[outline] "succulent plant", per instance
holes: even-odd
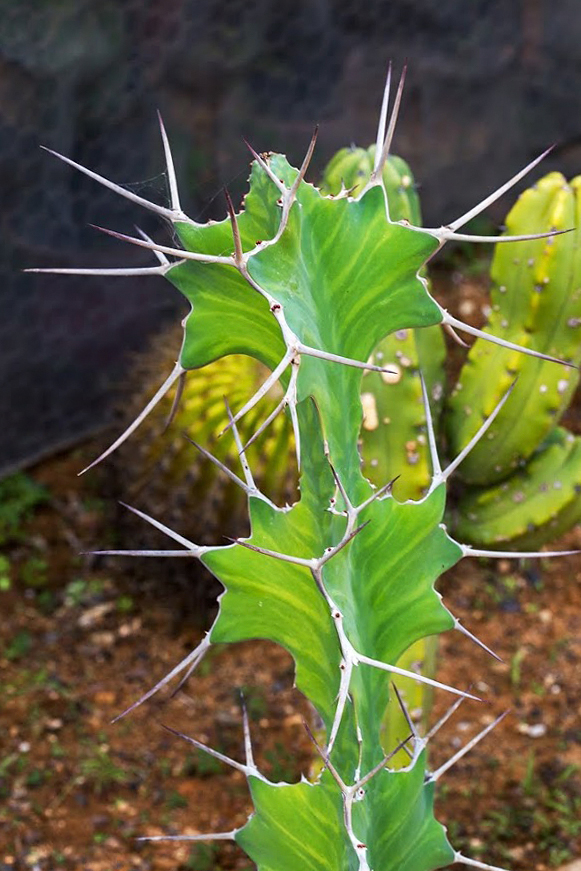
[[[304,180],[316,139],[298,171],[281,155],[254,155],[249,191],[240,214],[228,203],[228,217],[220,223],[199,225],[181,211],[170,151],[163,129],[171,196],[169,208],[150,203],[107,181],[108,186],[171,221],[181,247],[160,245],[147,239],[115,235],[156,252],[163,261],[148,271],[167,277],[192,303],[177,364],[136,422],[98,459],[112,452],[184,373],[229,355],[246,354],[271,370],[261,385],[229,418],[229,435],[237,445],[239,468],[227,471],[247,497],[251,534],[227,544],[200,545],[157,519],[132,509],[175,543],[169,550],[104,551],[105,555],[162,556],[202,562],[224,585],[218,613],[204,640],[131,708],[144,702],[177,674],[190,674],[212,645],[266,637],[288,649],[295,661],[297,686],[313,704],[325,726],[324,746],[315,743],[324,765],[314,781],[271,783],[255,764],[247,718],[243,719],[245,761],[237,761],[189,737],[190,742],[244,774],[255,810],[244,826],[196,835],[161,835],[149,840],[235,840],[261,871],[429,871],[454,862],[489,870],[491,866],[456,851],[432,811],[436,782],[474,741],[433,772],[427,769],[426,744],[438,725],[422,736],[391,683],[404,677],[463,698],[472,694],[395,664],[414,642],[454,629],[478,641],[444,605],[433,586],[442,572],[464,558],[502,554],[478,550],[451,537],[444,526],[448,478],[468,455],[470,444],[443,468],[437,448],[428,390],[422,389],[432,474],[427,491],[420,499],[401,502],[394,497],[390,479],[374,489],[360,469],[361,385],[364,371],[396,375],[392,367],[368,360],[387,334],[445,324],[516,351],[548,360],[544,352],[471,328],[438,305],[420,274],[426,262],[449,240],[467,238],[457,230],[494,197],[438,231],[395,221],[388,212],[383,176],[403,87],[403,76],[388,125],[389,78],[379,125],[377,151],[369,182],[354,195],[326,196]],[[256,485],[237,426],[279,380],[284,394],[276,410],[289,413],[300,475],[300,500],[290,507],[280,507]],[[408,728],[397,744],[381,727],[389,706],[400,706]],[[405,746],[408,759],[404,767],[393,767],[394,755]],[[505,394],[491,415],[512,398]],[[475,435],[485,435],[490,417]]]

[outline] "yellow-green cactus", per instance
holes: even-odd
[[[532,230],[572,230],[559,236],[522,242],[517,246],[497,245],[492,266],[491,312],[487,328],[506,339],[553,356],[558,348],[571,367],[557,369],[549,362],[520,355],[511,350],[477,340],[473,345],[448,403],[447,434],[452,452],[460,450],[477,430],[484,416],[490,414],[508,388],[516,381],[510,401],[503,407],[481,443],[462,464],[459,474],[469,483],[484,486],[505,479],[528,459],[552,430],[567,406],[579,379],[578,366],[581,359],[581,176],[568,183],[560,173],[552,172],[524,192],[506,218],[506,232],[511,235],[526,234]]]

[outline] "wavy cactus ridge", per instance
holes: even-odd
[[[471,694],[392,664],[414,640],[460,626],[433,588],[438,576],[464,556],[484,554],[453,541],[443,525],[447,480],[456,462],[442,471],[435,444],[428,398],[425,407],[433,475],[427,494],[418,501],[397,502],[387,485],[375,491],[360,471],[357,444],[362,415],[359,393],[364,370],[389,371],[367,362],[372,349],[391,331],[444,323],[472,329],[448,315],[431,297],[420,273],[427,259],[455,232],[447,228],[429,231],[389,220],[380,160],[358,198],[326,198],[302,180],[308,161],[297,172],[281,156],[256,157],[247,216],[230,213],[231,242],[226,241],[224,222],[205,228],[188,221],[180,209],[173,165],[163,128],[173,208],[151,207],[173,220],[185,246],[184,250],[128,238],[157,252],[162,264],[154,269],[177,285],[192,303],[179,364],[155,396],[155,403],[187,368],[201,366],[230,353],[246,353],[273,369],[263,386],[230,420],[245,476],[236,479],[248,498],[252,530],[250,538],[221,546],[199,546],[153,518],[136,511],[181,546],[164,554],[202,560],[224,584],[218,615],[206,639],[132,708],[186,669],[189,675],[213,642],[255,637],[272,638],[289,649],[295,659],[298,684],[314,703],[326,724],[325,773],[313,784],[273,785],[259,774],[248,750],[246,765],[218,756],[248,776],[255,804],[254,816],[243,830],[182,837],[187,840],[232,838],[241,843],[261,871],[320,866],[336,871],[430,871],[452,861],[491,869],[453,850],[433,813],[433,784],[464,750],[426,778],[425,745],[407,713],[409,765],[395,772],[387,766],[397,747],[382,747],[381,720],[390,698],[389,679],[398,674],[470,699]],[[290,508],[279,509],[256,487],[235,424],[280,379],[302,461],[300,501]],[[387,133],[383,110],[378,140],[386,157],[401,95],[403,76]],[[166,262],[166,253],[180,258],[178,263]],[[297,819],[305,823],[304,832],[296,833]],[[146,556],[153,552],[125,551]]]
[[[550,173],[520,197],[507,218],[507,233],[528,232],[530,226],[560,229],[576,227],[575,231],[556,237],[522,243],[516,253],[497,245],[492,267],[494,285],[491,296],[492,309],[487,328],[510,340],[550,354],[558,346],[567,360],[577,365],[581,360],[581,346],[578,327],[581,323],[581,259],[578,255],[581,237],[579,178],[569,185],[560,173]],[[480,485],[501,481],[528,458],[557,422],[568,404],[579,378],[575,368],[559,370],[545,361],[526,358],[512,351],[478,340],[473,345],[449,402],[448,434],[453,451],[459,451],[475,431],[482,417],[488,415],[510,383],[518,379],[513,395],[482,442],[462,465],[461,474],[467,482]],[[498,374],[495,379],[488,377],[492,370]]]
[[[320,871],[375,869],[397,868],[401,871],[426,871],[434,867],[441,867],[454,861],[455,854],[448,841],[444,829],[433,817],[433,784],[425,783],[423,775],[424,753],[417,764],[406,771],[389,771],[384,768],[360,788],[356,778],[343,785],[353,793],[344,802],[333,786],[331,777],[327,772],[316,786],[306,783],[277,787],[257,778],[249,784],[256,812],[246,825],[236,832],[235,839],[249,855],[259,853],[265,856],[264,871],[294,871],[298,867]],[[283,857],[280,853],[281,820],[288,820],[283,838],[290,847]],[[344,829],[344,805],[351,806],[351,831]],[[325,823],[325,840],[311,837],[320,830],[321,823]],[[406,814],[402,820],[399,805],[405,804]],[[365,804],[372,805],[372,812],[366,812]]]

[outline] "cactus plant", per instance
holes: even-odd
[[[97,176],[98,180],[170,221],[183,247],[163,246],[146,239],[114,235],[173,258],[147,270],[167,277],[192,302],[178,363],[131,431],[187,369],[201,367],[229,354],[247,354],[272,370],[261,386],[230,418],[229,430],[238,447],[242,474],[227,470],[247,497],[252,535],[228,544],[201,546],[146,514],[141,517],[166,533],[179,547],[165,551],[104,551],[108,554],[155,555],[201,560],[224,585],[217,617],[202,643],[132,707],[144,701],[179,673],[191,673],[212,644],[260,637],[271,639],[289,650],[295,660],[297,685],[317,710],[325,726],[325,747],[316,744],[324,766],[315,780],[291,784],[270,783],[254,763],[248,725],[244,722],[246,757],[242,763],[192,740],[203,749],[245,774],[255,810],[245,825],[221,832],[167,837],[174,840],[235,839],[261,871],[308,870],[427,871],[454,862],[488,869],[492,867],[455,851],[433,813],[434,785],[456,756],[435,772],[427,772],[426,741],[405,711],[409,733],[397,745],[386,744],[381,725],[387,707],[400,704],[389,683],[402,675],[461,697],[473,697],[469,692],[399,668],[395,662],[416,640],[455,628],[477,641],[444,606],[433,585],[442,572],[461,559],[489,553],[455,541],[443,526],[447,480],[467,454],[470,444],[444,470],[440,465],[427,389],[422,389],[432,472],[427,493],[420,500],[396,501],[389,480],[376,490],[361,472],[358,446],[362,417],[360,396],[363,371],[393,374],[391,367],[368,362],[371,353],[388,333],[445,324],[558,365],[558,358],[469,327],[450,315],[432,298],[420,273],[425,263],[448,239],[467,237],[457,232],[469,216],[486,206],[492,197],[448,227],[429,230],[389,218],[383,179],[403,86],[402,77],[388,126],[389,78],[381,114],[374,165],[369,181],[356,195],[326,196],[304,180],[315,138],[299,171],[290,166],[281,154],[254,155],[249,192],[239,215],[228,202],[228,217],[218,224],[198,225],[181,212],[169,146],[162,126],[172,201],[169,207],[156,206]],[[293,428],[300,479],[300,501],[282,509],[256,486],[236,426],[278,380],[283,385],[283,400]],[[410,760],[397,771],[389,764],[400,747],[405,746]],[[505,395],[476,435],[481,436],[509,398]],[[131,433],[125,432],[103,457]]]

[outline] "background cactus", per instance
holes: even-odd
[[[325,726],[324,769],[314,782],[272,784],[255,766],[247,723],[244,728],[246,755],[244,764],[197,744],[246,775],[255,812],[245,825],[227,831],[183,836],[188,840],[235,839],[260,869],[427,871],[452,862],[489,868],[455,851],[433,813],[434,784],[455,758],[433,773],[426,772],[426,743],[404,709],[408,732],[396,747],[381,733],[387,706],[396,704],[389,681],[402,675],[463,697],[471,694],[394,665],[413,642],[453,628],[472,636],[444,606],[433,585],[441,573],[464,557],[487,554],[451,539],[443,525],[447,480],[466,453],[441,469],[427,391],[424,400],[432,473],[428,491],[419,501],[398,502],[388,481],[375,490],[361,472],[358,445],[362,420],[361,383],[364,371],[394,372],[368,360],[386,334],[445,323],[479,334],[447,313],[432,297],[418,272],[441,245],[458,236],[453,229],[427,230],[393,221],[388,214],[382,177],[401,94],[402,80],[386,135],[387,88],[378,134],[379,149],[368,184],[355,196],[326,197],[304,180],[315,139],[300,170],[293,169],[281,155],[256,156],[243,211],[217,224],[197,225],[181,212],[169,146],[164,131],[172,207],[140,202],[172,222],[183,249],[124,237],[163,256],[156,270],[175,284],[192,304],[178,362],[156,395],[156,401],[189,369],[202,367],[225,355],[245,353],[270,368],[271,374],[229,422],[241,461],[241,475],[231,472],[248,499],[251,537],[224,545],[200,546],[148,515],[140,515],[180,545],[162,555],[201,560],[224,585],[219,611],[206,639],[140,702],[182,671],[191,672],[212,644],[264,637],[285,646],[296,660],[296,684],[315,706]],[[301,483],[300,502],[280,509],[255,484],[236,425],[279,380],[293,429]],[[388,765],[399,746],[406,745],[409,763],[398,771]],[[160,555],[160,551],[107,551],[135,555]],[[514,343],[489,335],[489,339],[516,350]],[[133,425],[104,455],[131,433]]]

